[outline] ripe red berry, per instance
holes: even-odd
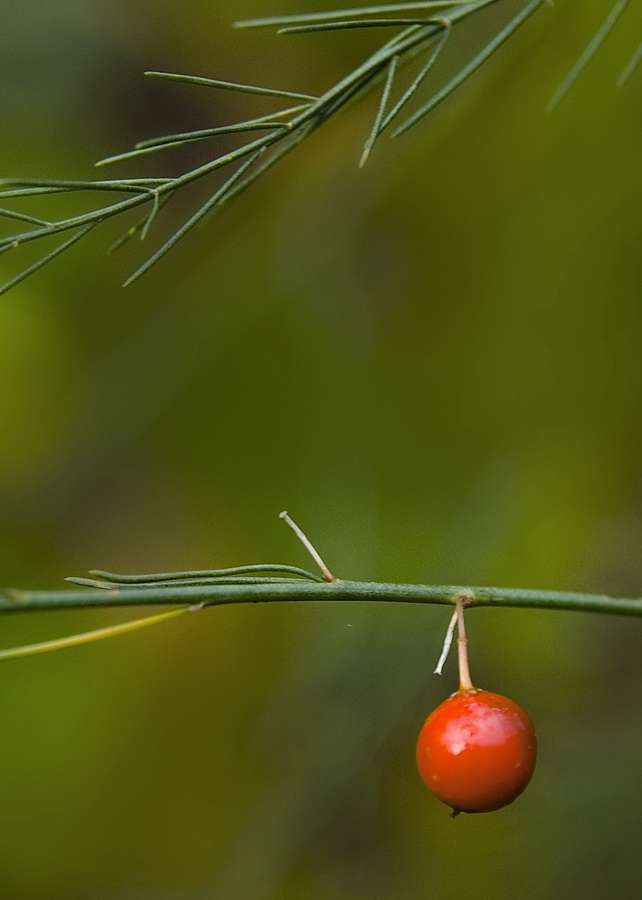
[[[529,717],[521,707],[506,697],[474,688],[459,690],[433,711],[424,724],[417,742],[417,763],[421,776],[434,795],[452,808],[454,814],[494,811],[513,802],[530,781],[536,762],[537,744],[533,725]]]

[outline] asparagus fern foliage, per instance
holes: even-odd
[[[131,274],[124,284],[129,285],[152,267],[189,232],[234,199],[327,120],[374,88],[381,92],[372,127],[363,147],[360,164],[365,164],[377,140],[385,131],[396,137],[416,125],[472,75],[548,0],[527,0],[512,17],[501,21],[488,42],[466,59],[461,67],[442,85],[432,77],[445,46],[459,35],[462,24],[493,6],[508,8],[507,0],[429,0],[425,2],[382,4],[325,12],[250,20],[237,23],[240,28],[274,27],[282,34],[302,34],[349,29],[371,29],[388,37],[364,62],[320,95],[241,84],[201,76],[147,71],[149,77],[181,82],[187,85],[261,95],[283,101],[282,110],[235,123],[142,140],[133,150],[101,160],[97,166],[126,162],[179,145],[214,140],[222,135],[240,134],[245,142],[178,176],[127,178],[89,181],[16,178],[0,178],[0,219],[29,226],[0,238],[0,255],[18,250],[25,244],[50,238],[62,240],[1,286],[0,293],[8,291],[68,249],[104,221],[141,209],[145,212],[110,248],[116,250],[136,235],[144,240],[151,232],[157,216],[183,187],[217,173],[219,179],[203,204]],[[65,193],[80,193],[87,197],[88,211],[52,221],[26,213],[19,208],[22,199]],[[609,33],[630,0],[619,0],[552,100],[556,106]],[[621,81],[628,80],[642,57],[641,46],[623,71]],[[409,77],[404,65],[414,59],[419,61]]]

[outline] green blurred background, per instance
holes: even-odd
[[[611,6],[567,0],[543,11],[467,86],[426,122],[395,142],[381,141],[363,171],[355,167],[376,107],[374,97],[329,123],[238,202],[126,291],[119,286],[146,252],[137,242],[113,257],[103,253],[120,226],[110,223],[0,301],[0,584],[49,589],[92,567],[138,572],[279,561],[308,565],[304,552],[276,515],[288,507],[339,575],[355,579],[570,589],[638,596],[642,585],[640,210],[640,73],[619,91],[614,84],[640,39],[639,10],[632,9],[559,108],[547,116],[546,103]],[[432,676],[448,617],[444,608],[359,604],[221,607],[112,641],[8,663],[0,670],[0,896],[9,900],[410,900],[414,898],[638,898],[642,892],[638,839],[642,827],[640,626],[637,621],[566,613],[483,610],[469,614],[473,675],[480,686],[508,694],[532,712],[541,744],[540,766],[527,793],[503,812],[456,819],[426,792],[414,768],[414,740],[425,717],[457,684],[452,662],[442,679]],[[94,178],[93,161],[160,133],[217,125],[268,107],[247,98],[145,80],[144,69],[161,69],[318,92],[348,72],[378,40],[372,33],[289,37],[230,29],[233,19],[333,7],[310,0],[137,0],[4,0],[0,48],[1,174]],[[3,617],[3,645],[9,646],[121,621],[126,614],[108,611]],[[179,171],[202,157],[194,149],[114,169],[123,177]],[[155,242],[191,212],[201,187],[158,221]],[[21,260],[1,259],[0,276],[9,277]],[[475,41],[474,27],[449,59]],[[503,0],[495,14],[502,20],[514,4]]]

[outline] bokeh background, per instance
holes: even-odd
[[[383,139],[362,171],[356,165],[377,104],[374,97],[330,122],[208,227],[197,231],[143,279],[124,291],[119,284],[145,257],[138,241],[109,258],[103,253],[120,228],[109,223],[0,301],[0,584],[58,589],[64,576],[96,567],[138,572],[274,561],[308,565],[304,552],[276,515],[287,507],[340,576],[357,579],[571,589],[637,597],[642,585],[640,210],[640,73],[619,90],[615,82],[641,37],[639,10],[633,6],[562,104],[548,116],[546,104],[609,10],[610,2],[567,1],[542,10],[476,78],[429,119],[395,143]],[[6,664],[0,669],[0,896],[9,900],[412,900],[640,897],[642,631],[636,620],[552,612],[481,610],[469,614],[473,675],[480,686],[510,695],[532,712],[542,750],[536,778],[518,803],[496,814],[456,819],[426,792],[414,768],[414,739],[427,713],[457,686],[452,661],[442,679],[431,675],[449,616],[443,608],[385,604],[270,604],[217,609],[118,639]],[[269,107],[247,97],[149,81],[141,72],[153,68],[319,92],[350,70],[377,41],[375,33],[286,37],[229,28],[239,18],[333,7],[313,0],[137,0],[4,0],[0,46],[1,174],[94,178],[93,161],[160,133],[217,125]],[[125,612],[105,611],[4,616],[2,644],[9,646],[121,621]],[[122,177],[182,170],[208,151],[191,149],[118,167]],[[201,187],[158,220],[149,248],[191,213]],[[451,51],[450,67],[478,41],[477,24]],[[0,276],[12,276],[20,261],[0,259]],[[515,4],[503,0],[493,14],[503,19]]]

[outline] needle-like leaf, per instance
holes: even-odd
[[[145,75],[150,77],[204,86],[219,88],[232,91],[260,95],[293,99],[314,100],[318,98],[307,94],[238,83],[202,77],[153,71],[146,71]]]
[[[618,86],[623,86],[628,80],[634,72],[642,60],[642,44],[641,44],[628,62],[619,79],[618,80]]]
[[[380,27],[394,27],[425,24],[427,19],[400,18],[390,19],[376,18],[370,19],[340,20],[336,21],[283,27],[278,30],[278,34],[300,34],[350,29]]]
[[[150,213],[146,213],[137,223],[132,226],[107,249],[110,254],[119,249],[135,236],[140,233],[142,239],[147,236],[147,233],[151,224],[150,217]],[[172,197],[172,193],[166,193],[156,202],[153,209],[154,217],[157,213]]]
[[[147,155],[172,147],[181,145],[227,134],[263,130],[281,129],[285,131],[289,130],[289,124],[280,122],[269,122],[262,121],[248,122],[214,128],[195,131],[161,137],[139,142],[134,150],[129,151],[100,160],[94,165],[104,166]]]
[[[127,622],[61,638],[18,647],[0,650],[0,662],[79,645],[130,632],[177,617],[198,608],[191,606],[184,606],[179,608]]]
[[[248,575],[257,576],[262,574],[272,576],[277,575],[298,577],[319,582],[323,581],[322,577],[297,566],[274,564],[252,564],[248,565],[206,570],[193,570],[174,572],[131,574],[114,573],[102,570],[92,570],[88,573],[104,581],[114,584],[149,584],[157,582],[182,582],[186,580],[195,581],[202,579],[214,580],[218,578]],[[78,582],[78,578],[68,578],[64,580]]]
[[[552,111],[566,94],[580,74],[599,48],[614,26],[617,20],[630,0],[617,0],[611,11],[587,47],[551,99],[547,110]]]
[[[0,286],[0,295],[4,294],[19,284],[68,249],[88,233],[94,226],[94,224],[90,224],[81,229],[75,234],[59,245],[54,249],[18,274]]]
[[[417,10],[423,10],[428,11],[458,6],[474,5],[474,0],[432,0],[432,2],[426,2],[386,4],[312,13],[298,14],[287,16],[276,16],[237,21],[234,27],[241,28],[274,27],[278,28],[282,26],[329,21],[337,19],[360,18],[365,16],[409,12]]]
[[[268,130],[272,128],[280,128],[287,129],[291,127],[288,122],[282,122],[278,120],[287,115],[293,115],[309,106],[305,105],[290,108],[270,116],[265,116],[246,121],[225,126],[180,133],[158,137],[141,141],[136,144],[136,149],[155,148],[161,148],[176,143],[184,143],[201,140],[220,135],[257,130]]]
[[[140,267],[125,281],[124,286],[131,284],[163,257],[190,230],[224,198],[226,193],[256,160],[263,150],[259,150],[241,165],[237,170],[182,227],[177,230],[172,237],[168,240]]]
[[[384,131],[408,102],[433,67],[450,34],[450,27],[445,27],[441,35],[438,39],[435,48],[424,65],[408,88],[386,116],[380,126],[380,132]]]
[[[377,112],[370,135],[366,141],[359,164],[360,168],[364,166],[369,156],[375,142],[381,131],[381,127],[388,103],[397,68],[398,60],[398,56],[393,56],[389,64],[386,80]]]
[[[410,128],[450,95],[494,53],[510,37],[515,33],[518,29],[546,0],[532,0],[529,4],[523,9],[465,66],[436,94],[410,117],[394,132],[393,136],[398,136]]]
[[[361,157],[362,166],[380,134],[389,127],[426,84],[447,40],[459,35],[461,26],[490,7],[511,8],[505,0],[428,0],[424,2],[383,3],[352,8],[254,19],[236,23],[240,28],[268,26],[288,32],[308,32],[355,28],[400,29],[353,69],[319,96],[304,92],[277,89],[193,75],[154,71],[145,73],[156,79],[294,101],[290,108],[232,124],[171,134],[140,141],[132,150],[101,160],[101,164],[127,161],[179,145],[236,133],[246,133],[246,143],[176,176],[104,180],[0,179],[0,218],[25,222],[33,228],[0,238],[0,255],[45,237],[68,232],[73,235],[3,286],[6,291],[74,244],[94,226],[143,205],[148,208],[145,215],[112,246],[119,247],[135,234],[145,237],[166,203],[183,187],[223,168],[239,166],[220,189],[125,282],[129,285],[174,246],[196,223],[202,222],[245,189],[331,117],[377,86],[383,85],[376,116]],[[483,49],[474,58],[468,58],[443,87],[424,96],[422,104],[393,132],[396,136],[407,130],[448,97],[518,30],[535,10],[549,0],[522,0],[525,4],[509,23],[501,25]],[[74,192],[88,195],[114,192],[128,195],[113,202],[98,201],[90,210],[56,221],[8,207],[23,199]],[[552,101],[557,104],[613,27],[629,0],[618,0],[604,23]],[[421,56],[426,60],[397,100],[392,99],[404,65]],[[642,58],[642,45],[623,71],[619,84],[627,80]]]
[[[40,218],[8,209],[0,208],[0,217],[8,218],[33,224],[39,225],[45,227],[50,227],[51,223]]]

